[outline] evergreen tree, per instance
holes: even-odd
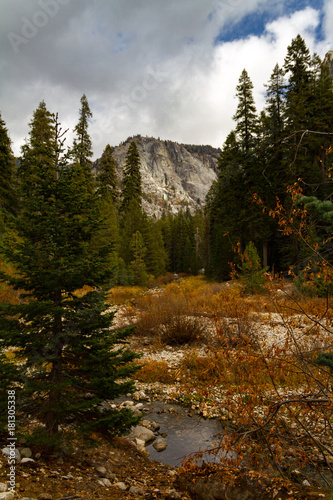
[[[254,244],[250,241],[246,246],[245,250],[242,256],[242,261],[240,266],[239,264],[239,272],[237,275],[241,281],[243,286],[246,293],[253,293],[262,291],[264,289],[265,279],[265,273],[267,270],[267,268],[262,268],[259,256],[256,248]]]
[[[209,242],[209,260],[206,265],[208,274],[221,279],[229,278],[230,270],[229,262],[233,261],[234,255],[232,247],[238,242],[243,243],[244,233],[244,210],[246,209],[244,183],[244,171],[242,165],[242,152],[236,137],[235,131],[229,132],[229,134],[222,148],[218,161],[218,176],[217,181],[212,187],[207,196],[206,210],[209,218],[209,230],[208,234]]]
[[[85,176],[86,188],[92,190],[94,189],[94,185],[92,171],[92,161],[91,159],[93,155],[91,138],[88,132],[89,124],[89,119],[93,117],[85,94],[80,99],[81,105],[79,112],[79,120],[74,129],[76,136],[74,139],[72,148],[70,150],[70,156],[77,171],[77,175]]]
[[[283,118],[284,114],[284,101],[285,91],[284,70],[276,64],[267,85],[265,85],[267,89],[266,94],[266,107],[269,118],[268,125],[266,132],[270,139],[271,143],[278,141],[281,137],[284,127],[284,122]]]
[[[165,264],[165,255],[162,234],[158,222],[154,217],[148,218],[147,213],[143,213],[142,236],[147,250],[145,256],[145,263],[148,273],[154,276],[158,276],[164,274],[166,269]]]
[[[54,166],[57,154],[55,118],[47,109],[44,101],[42,101],[34,113],[30,126],[29,143],[22,146],[22,156],[19,167],[18,174],[20,183],[23,193],[27,196],[30,191],[33,196],[36,185],[39,181],[39,175],[42,167],[48,173],[52,172],[55,176]]]
[[[304,39],[299,34],[296,37],[287,48],[287,55],[284,62],[284,70],[288,77],[288,83],[286,89],[287,100],[292,94],[293,96],[302,94],[305,89],[306,91],[310,76],[310,68],[311,58],[309,50],[306,46]]]
[[[146,270],[146,266],[144,261],[144,257],[146,253],[146,248],[145,248],[143,239],[140,231],[136,231],[132,237],[131,244],[131,248],[133,255],[133,259],[131,263],[131,267],[134,277],[134,285],[144,286],[147,284],[148,276]]]
[[[22,183],[21,214],[13,220],[20,239],[15,247],[4,245],[5,257],[16,266],[17,274],[14,278],[1,272],[1,280],[6,281],[17,290],[24,290],[22,296],[26,300],[18,305],[0,304],[0,342],[1,352],[14,347],[20,373],[20,384],[17,388],[17,405],[21,424],[26,416],[36,419],[41,425],[36,434],[37,440],[54,444],[69,425],[85,431],[101,430],[114,434],[128,428],[133,421],[130,411],[118,412],[101,406],[102,402],[128,392],[134,387],[128,376],[136,369],[132,362],[137,356],[124,346],[130,330],[109,332],[114,314],[108,312],[103,285],[107,286],[110,275],[108,263],[109,245],[92,250],[91,241],[100,227],[98,197],[86,188],[86,175],[80,175],[80,164],[70,165],[61,150],[57,125],[43,105],[38,108],[44,118],[43,125],[34,119],[31,124],[30,139],[25,149],[24,167],[31,167],[34,182],[29,187],[27,182]],[[76,292],[86,286],[92,290],[85,294]],[[5,365],[0,364],[0,374]],[[37,137],[43,138],[39,143]]]
[[[244,69],[240,77],[239,82],[236,88],[236,95],[238,98],[238,104],[236,112],[233,118],[236,122],[236,132],[240,138],[240,144],[244,153],[249,153],[250,149],[254,147],[256,140],[258,121],[255,105],[252,92],[253,86],[246,70]]]
[[[139,207],[141,207],[141,202],[142,190],[141,183],[140,162],[140,158],[137,146],[135,142],[136,141],[132,141],[128,149],[124,168],[122,185],[121,200],[121,204],[120,209],[122,213],[126,212],[130,204],[135,204]]]
[[[327,181],[327,175],[323,160],[325,160],[325,150],[329,148],[330,140],[319,133],[331,131],[332,121],[332,85],[328,72],[317,55],[311,57],[303,39],[298,35],[288,48],[288,52],[284,65],[285,71],[289,78],[287,86],[285,114],[287,119],[286,132],[288,139],[284,141],[286,150],[284,167],[288,173],[290,184],[301,178],[303,182],[304,192],[309,195],[318,194],[318,186],[322,183]],[[307,134],[301,135],[307,130],[316,132]]]
[[[96,179],[99,193],[104,194],[108,191],[110,194],[113,202],[116,206],[119,197],[116,170],[117,165],[115,160],[112,154],[112,147],[108,144],[105,148],[99,165]]]
[[[18,203],[16,191],[15,168],[15,160],[11,148],[11,143],[5,123],[0,114],[0,176],[1,180],[0,187],[0,207],[12,213],[16,212]]]
[[[139,206],[136,199],[131,199],[129,203],[124,212],[120,214],[119,222],[120,230],[120,247],[119,254],[123,259],[126,265],[130,265],[132,259],[131,244],[132,236],[136,231],[140,231],[141,236],[143,232],[144,220],[144,213],[140,205]]]

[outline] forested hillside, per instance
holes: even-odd
[[[260,253],[264,265],[277,270],[286,270],[297,263],[298,269],[305,267],[309,256],[308,249],[292,236],[283,234],[276,217],[272,218],[268,212],[281,205],[287,214],[292,208],[293,193],[301,193],[305,196],[315,196],[313,200],[332,202],[332,187],[333,91],[329,66],[324,64],[317,55],[311,55],[302,38],[297,35],[288,48],[283,67],[275,66],[266,87],[266,107],[261,113],[257,112],[253,96],[253,84],[245,68],[242,73],[236,91],[238,103],[234,117],[235,127],[228,135],[218,160],[218,180],[212,186],[208,196],[206,209],[208,226],[208,241],[209,253],[206,266],[210,275],[221,278],[227,278],[230,270],[227,262],[234,260],[233,247],[239,242],[243,250],[248,242],[253,241]],[[314,240],[323,232],[329,235],[328,220],[313,217],[311,229]]]

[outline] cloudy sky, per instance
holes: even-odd
[[[72,130],[77,121],[81,95],[86,93],[93,115],[90,130],[93,142],[95,158],[99,156],[107,143],[115,146],[131,135],[141,134],[186,143],[221,146],[234,125],[232,117],[236,109],[235,89],[242,70],[246,68],[254,85],[254,96],[259,110],[264,106],[265,86],[276,63],[283,64],[288,45],[298,33],[304,38],[311,53],[316,52],[323,58],[327,51],[333,49],[333,0],[0,0],[0,112],[7,125],[16,156],[28,134],[31,117],[39,102],[44,99],[49,110],[58,114],[64,128],[69,128],[67,141],[71,144]]]

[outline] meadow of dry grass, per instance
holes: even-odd
[[[219,414],[231,432],[229,445],[242,456],[244,449],[251,450],[249,457],[257,468],[268,462],[261,459],[268,454],[272,465],[284,478],[287,465],[291,468],[322,464],[330,471],[333,463],[333,435],[332,374],[328,366],[317,364],[318,354],[332,352],[332,300],[302,297],[290,284],[270,283],[265,294],[248,296],[243,294],[238,282],[220,283],[209,283],[202,277],[189,277],[150,291],[145,290],[123,298],[129,306],[128,321],[137,323],[136,339],[144,345],[143,367],[136,377],[138,381],[148,384],[156,382],[174,387],[179,399],[191,404],[195,401],[198,408],[211,408],[215,411],[201,411],[206,416]]]
[[[142,353],[141,369],[135,376],[138,385],[143,384],[148,392],[150,385],[159,384],[163,387],[172,387],[172,392],[179,400],[191,405],[207,417],[218,415],[229,429],[229,441],[223,445],[237,451],[240,458],[247,449],[247,457],[256,467],[267,466],[267,455],[270,464],[283,477],[289,474],[285,471],[312,465],[320,469],[324,478],[328,470],[333,477],[333,419],[332,373],[329,364],[317,365],[318,356],[322,353],[332,353],[332,332],[333,308],[331,299],[307,298],[302,296],[289,284],[269,281],[266,293],[259,295],[244,295],[238,282],[211,283],[200,277],[186,277],[151,289],[136,287],[116,287],[109,291],[109,305],[119,310],[122,325],[136,323],[137,329],[132,341],[132,347]],[[2,284],[0,300],[20,300],[19,293]],[[77,294],[85,294],[89,289],[81,289]]]

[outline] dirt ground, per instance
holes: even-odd
[[[27,498],[43,500],[69,500],[77,498],[83,500],[116,499],[157,499],[172,498],[173,483],[176,477],[175,471],[161,464],[154,462],[143,456],[126,440],[119,439],[112,445],[104,445],[93,450],[79,449],[69,456],[50,455],[44,454],[29,465],[16,462],[16,498]],[[99,475],[96,469],[101,466],[105,467],[110,475],[112,486],[106,487],[98,484]],[[8,466],[8,458],[1,454],[0,461],[0,482],[7,482]],[[117,482],[126,483],[127,491],[122,491],[113,485]],[[141,489],[143,493],[129,493],[129,487],[136,487]],[[178,498],[187,499],[191,498],[184,493]],[[5,447],[5,443],[1,443],[1,448]]]

